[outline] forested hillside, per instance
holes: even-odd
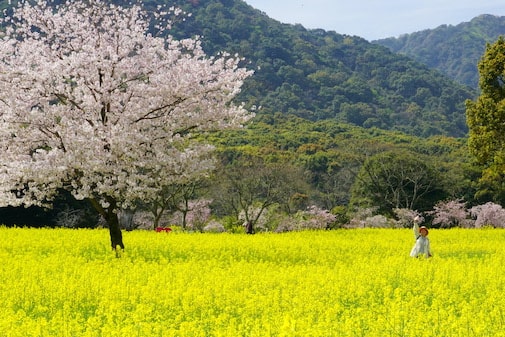
[[[385,46],[398,53],[411,57],[433,69],[437,69],[456,81],[477,89],[479,78],[477,64],[484,52],[487,43],[492,43],[497,40],[499,36],[505,35],[505,17],[490,15],[481,15],[469,21],[454,26],[450,25],[443,25],[437,28],[403,35],[397,38],[392,37],[375,41],[373,43]]]
[[[311,120],[334,119],[360,126],[402,131],[411,134],[425,136],[440,134],[459,136],[466,134],[463,102],[467,99],[474,96],[474,92],[453,82],[439,73],[406,57],[391,52],[385,48],[370,43],[364,39],[321,30],[308,30],[299,25],[287,25],[271,19],[240,0],[204,0],[191,2],[179,0],[179,4],[194,15],[185,22],[175,26],[177,37],[202,34],[205,49],[211,54],[224,50],[242,55],[257,72],[246,84],[240,98],[252,105],[262,106],[261,113],[269,114],[277,112],[287,113]]]

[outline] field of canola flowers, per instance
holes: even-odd
[[[435,255],[432,259],[413,259],[407,256],[414,241],[409,229],[373,229],[318,231],[250,235],[234,234],[157,233],[148,231],[124,232],[126,252],[118,259],[108,248],[108,232],[103,230],[37,229],[0,228],[0,335],[6,337],[49,336],[131,337],[136,336],[304,336],[505,336],[505,230],[430,230],[431,245]]]

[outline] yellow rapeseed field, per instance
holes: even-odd
[[[492,229],[470,230],[430,230],[431,246],[435,256],[431,259],[412,259],[408,254],[415,240],[409,229],[367,229],[296,232],[280,234],[233,234],[159,233],[148,231],[124,232],[124,240],[127,247],[121,258],[115,258],[109,247],[108,232],[103,230],[37,229],[0,228],[0,337],[52,336],[126,337],[141,336],[301,336],[413,336],[505,336],[505,231]]]

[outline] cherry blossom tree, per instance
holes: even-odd
[[[422,215],[419,211],[406,208],[394,208],[393,211],[397,219],[397,225],[400,227],[411,227],[413,223],[415,218],[417,217],[420,219],[420,223],[424,221],[424,217]]]
[[[203,199],[199,199],[197,200],[185,200],[178,205],[177,206],[177,211],[173,215],[172,222],[176,223],[181,225],[183,229],[189,229],[193,230],[202,231],[205,224],[210,218],[211,214],[211,210],[209,206],[213,200]]]
[[[466,207],[466,203],[461,199],[456,200],[440,201],[434,206],[434,210],[426,213],[433,215],[433,219],[432,224],[440,226],[441,228],[460,227],[470,227],[473,221],[469,217],[469,213]]]
[[[295,215],[286,217],[279,225],[276,229],[277,232],[295,231],[304,230],[314,230],[329,229],[334,224],[337,219],[337,217],[326,210],[314,205],[313,205],[302,211],[298,211]]]
[[[479,228],[486,226],[491,226],[499,228],[505,228],[505,209],[500,205],[492,202],[488,202],[484,204],[472,207],[469,211],[471,215],[475,218],[474,227]]]
[[[171,18],[183,14],[180,10],[159,8],[158,13],[148,13],[138,4],[121,7],[99,0],[69,1],[59,6],[42,0],[33,5],[26,1],[21,1],[10,16],[5,16],[0,23],[6,29],[0,33],[0,145],[2,152],[0,163],[0,206],[40,205],[47,206],[60,189],[70,190],[76,199],[88,199],[108,223],[113,249],[124,248],[117,212],[132,207],[136,200],[149,201],[164,186],[191,180],[208,172],[212,165],[209,154],[212,148],[195,140],[194,133],[240,126],[253,116],[241,106],[233,104],[232,99],[239,93],[243,80],[252,73],[239,66],[240,58],[223,53],[212,58],[205,55],[198,38],[175,40],[169,34]]]

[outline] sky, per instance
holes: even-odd
[[[321,28],[327,30],[332,30],[340,34],[355,35],[362,37],[370,41],[383,38],[394,37],[427,29],[433,29],[443,24],[454,25],[469,21],[480,14],[489,14],[501,16],[505,16],[505,0],[500,0],[244,0],[251,6],[264,12],[270,17],[284,23],[300,24],[307,28]]]

